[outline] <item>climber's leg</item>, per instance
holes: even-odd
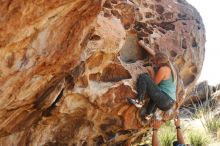
[[[137,82],[137,86],[138,98],[142,100],[144,99],[145,94],[146,92],[150,99],[151,98],[156,104],[154,97],[159,95],[156,94],[161,94],[161,90],[160,89],[155,83],[149,76],[148,74],[141,74],[138,79]]]
[[[170,97],[168,97],[170,96],[165,93],[163,91],[161,95],[161,100],[157,102],[157,107],[162,110],[165,111],[166,111],[172,108],[173,105],[175,101]]]
[[[147,74],[142,74],[140,77],[141,82],[139,81],[140,83],[144,83],[143,84],[146,89],[145,92],[146,92],[151,101],[151,102],[148,102],[151,104],[153,101],[153,103],[157,105],[155,106],[164,111],[165,111],[170,109],[174,101],[165,93],[162,91],[160,89],[154,82]],[[154,110],[150,110],[152,109],[152,105],[150,105],[149,106],[149,110],[147,110],[152,112]],[[139,96],[141,96],[140,94]]]
[[[145,74],[140,74],[137,80],[136,86],[137,88],[137,99],[131,98],[132,97],[127,97],[128,102],[134,105],[139,108],[141,108],[143,104],[144,98],[145,97],[147,84],[145,80]]]
[[[140,116],[144,117],[145,116],[150,115],[150,114],[155,112],[157,108],[155,103],[150,99],[150,100],[147,105],[146,105],[142,108],[140,112]]]
[[[137,85],[136,83],[137,91],[137,100],[129,97],[127,98],[129,103],[133,104],[137,107],[140,108],[142,106],[145,96],[147,88],[149,85],[153,86],[159,90],[159,89],[152,79],[145,73],[144,74],[140,74],[137,80]]]
[[[153,108],[155,104],[158,108],[164,111],[169,110],[171,107],[173,102],[171,98],[163,92],[160,89],[149,76],[148,74],[141,74],[138,78],[137,82],[137,86],[138,98],[139,99],[143,101],[146,93],[151,100],[150,104],[149,105],[148,109],[142,109],[141,113],[144,113],[149,114],[149,113],[154,111]],[[141,106],[141,105],[139,106],[139,104],[135,99],[129,98],[128,97],[128,101],[133,104],[137,107],[142,107]],[[154,105],[150,105],[152,102]]]
[[[153,101],[153,100],[150,99],[150,100],[146,109],[146,113],[147,115],[151,114],[154,109],[156,105]]]
[[[137,96],[139,100],[143,101],[145,96],[147,87],[147,83],[145,77],[146,79],[145,75],[146,77],[146,74],[140,74],[137,80],[137,86],[136,84],[137,90]]]

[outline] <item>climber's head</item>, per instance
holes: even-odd
[[[159,66],[161,66],[168,65],[169,61],[169,59],[167,55],[168,54],[166,54],[162,52],[158,52],[160,53],[156,53],[155,58],[156,59],[154,59],[156,64]]]

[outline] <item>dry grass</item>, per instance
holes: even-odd
[[[169,121],[167,122],[160,128],[159,135],[160,144],[163,146],[171,146],[173,142],[176,138],[176,132],[174,124]]]
[[[188,133],[188,140],[191,145],[196,146],[205,146],[209,144],[210,142],[210,137],[208,135],[197,129],[198,130],[193,130]]]

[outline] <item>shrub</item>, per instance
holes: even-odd
[[[213,134],[216,135],[217,134],[217,130],[220,129],[220,118],[208,118],[210,119],[206,119],[205,125],[208,131]]]
[[[199,105],[193,104],[193,106],[195,110],[195,114],[190,117],[193,119],[200,119],[200,120],[203,125],[203,126],[207,131],[208,132],[214,136],[214,139],[217,135],[218,128],[219,130],[220,128],[220,117],[215,117],[214,113],[213,115],[213,110],[215,106],[215,101],[212,99],[207,98],[206,102],[198,101]]]
[[[173,142],[176,138],[176,132],[174,126],[175,128],[174,124],[169,121],[164,124],[166,125],[164,125],[160,128],[159,135],[159,139],[162,146],[171,146]]]
[[[194,146],[207,146],[205,145],[209,144],[210,140],[210,137],[206,134],[200,130],[194,130],[188,133],[188,135],[189,143]]]

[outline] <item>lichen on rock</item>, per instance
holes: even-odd
[[[172,1],[168,0],[159,1],[145,0],[57,0],[53,2],[45,1],[4,1],[0,2],[0,104],[0,145],[111,145],[124,142],[131,143],[139,136],[145,132],[148,126],[139,117],[139,110],[127,103],[126,96],[136,97],[136,91],[135,81],[138,75],[146,71],[146,64],[151,63],[151,57],[137,44],[137,40],[144,40],[146,45],[158,52],[166,52],[179,72],[178,81],[178,99],[172,110],[176,111],[181,105],[187,92],[192,88],[199,76],[204,58],[205,30],[202,20],[199,14],[193,7],[183,0]],[[174,112],[169,115],[158,110],[157,112],[166,120],[170,119],[176,114]]]

